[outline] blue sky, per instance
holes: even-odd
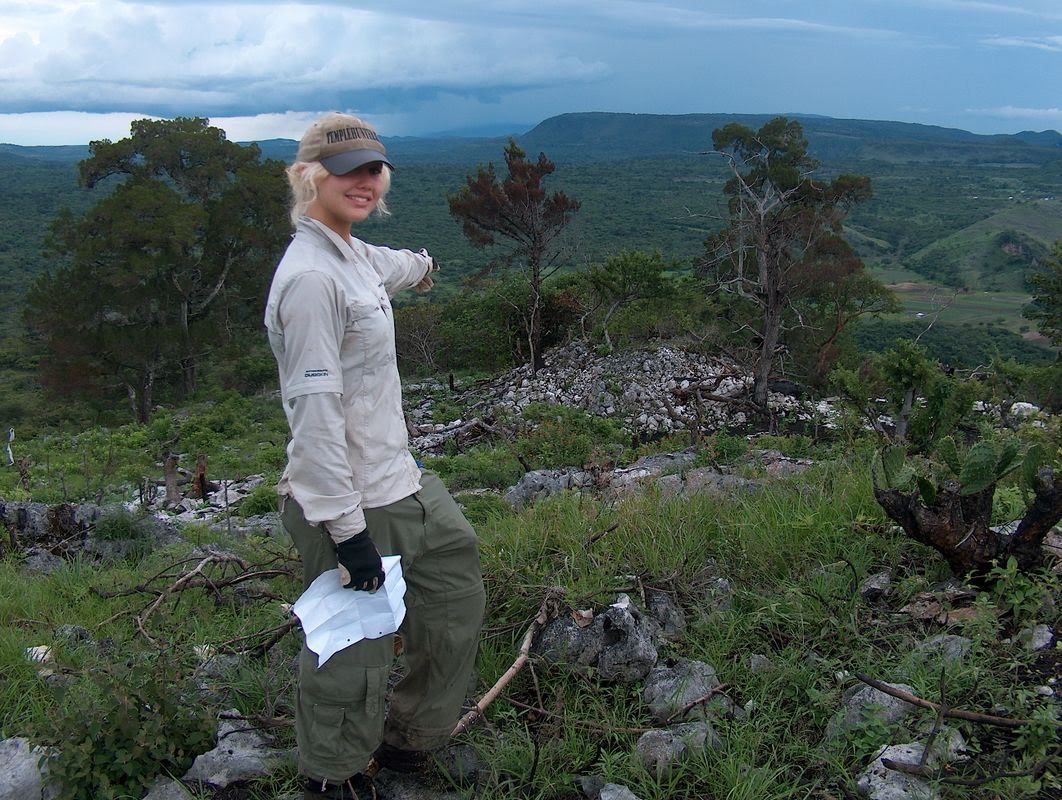
[[[546,117],[571,111],[796,113],[920,122],[989,133],[1062,128],[1062,0],[489,0],[391,0],[387,2],[204,2],[193,0],[0,0],[0,141],[21,144],[81,144],[95,138],[122,138],[131,120],[143,116],[207,115],[235,139],[296,138],[316,114],[338,108],[373,120],[384,135],[410,135],[487,126],[519,132]]]

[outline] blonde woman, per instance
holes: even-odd
[[[424,251],[395,250],[366,243],[351,236],[351,228],[374,212],[387,214],[384,198],[390,187],[392,164],[373,127],[356,117],[335,113],[320,117],[303,135],[295,162],[288,169],[295,234],[274,275],[264,318],[278,366],[283,404],[291,431],[287,467],[277,488],[282,498],[282,522],[302,557],[305,587],[324,571],[339,567],[351,591],[375,591],[384,580],[380,554],[400,554],[407,587],[407,616],[401,628],[407,673],[394,689],[385,720],[385,697],[394,654],[392,636],[362,641],[337,653],[319,668],[316,654],[302,648],[296,704],[296,728],[300,771],[306,776],[305,798],[375,799],[373,783],[364,773],[372,757],[380,767],[418,773],[430,767],[432,751],[444,745],[458,717],[474,662],[485,601],[475,533],[437,476],[419,468],[409,451],[396,358],[391,296],[404,289],[431,289],[434,260]]]

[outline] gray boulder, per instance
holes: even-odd
[[[37,749],[30,746],[28,740],[21,738],[10,738],[0,742],[0,800],[41,800],[43,791],[43,779],[39,765],[40,753]]]
[[[217,732],[217,746],[212,750],[198,756],[183,777],[183,781],[197,781],[223,788],[237,781],[250,780],[263,777],[270,773],[279,759],[283,758],[286,754],[275,749],[270,739],[256,730],[249,730],[247,721],[225,717],[240,715],[237,710],[231,709],[222,713]]]
[[[932,657],[940,657],[943,661],[952,662],[960,662],[973,644],[972,640],[961,636],[949,634],[938,634],[915,645],[916,652],[923,656]]]
[[[668,640],[679,640],[686,630],[686,618],[685,613],[668,592],[650,589],[646,593],[647,613],[657,623],[660,636]]]
[[[169,777],[159,777],[150,787],[148,793],[144,796],[143,800],[194,800],[195,795],[182,783]]]
[[[1043,624],[1039,624],[1023,630],[1018,634],[1018,640],[1024,645],[1027,650],[1034,651],[1043,650],[1050,646],[1054,638],[1053,630],[1049,625]]]
[[[598,796],[598,800],[641,800],[631,790],[624,786],[610,783],[603,786]]]
[[[688,705],[706,696],[721,685],[714,668],[707,663],[679,658],[669,658],[657,664],[646,677],[642,697],[656,719],[664,723],[669,723]],[[695,718],[706,719],[712,715],[712,710],[725,711],[726,698],[717,694],[712,699],[700,704],[681,715],[678,719]]]
[[[913,705],[866,685],[860,684],[845,692],[841,708],[829,722],[826,733],[827,738],[832,739],[875,718],[887,725],[894,724],[916,709]],[[913,688],[904,684],[886,684],[891,687],[913,693]]]
[[[602,678],[620,683],[634,683],[645,677],[657,661],[658,653],[653,643],[652,626],[649,621],[625,595],[620,595],[616,602],[595,618],[592,629],[600,633],[602,645],[597,660],[597,668]]]
[[[859,589],[859,593],[863,600],[869,603],[874,602],[883,598],[891,591],[892,574],[891,570],[884,570],[868,577],[863,581]]]
[[[859,777],[857,786],[860,792],[871,800],[936,800],[940,794],[923,778],[887,768],[882,761],[887,760],[910,764],[920,764],[925,750],[924,744],[917,742],[884,747],[879,750],[870,766]],[[940,730],[926,759],[926,765],[932,768],[941,763],[949,763],[965,757],[966,741],[958,730],[946,726]]]
[[[859,791],[870,800],[936,800],[941,796],[927,781],[919,777],[887,768],[883,763],[883,759],[919,764],[925,747],[919,743],[886,746],[879,750],[870,766],[860,775],[857,785]]]
[[[666,777],[674,766],[703,753],[708,748],[719,749],[723,746],[720,737],[708,723],[701,721],[673,726],[667,729],[648,731],[641,736],[636,745],[636,755],[645,768],[659,779]]]
[[[620,595],[615,603],[596,615],[588,627],[580,627],[571,616],[563,616],[547,624],[534,641],[532,651],[548,662],[582,666],[595,666],[604,679],[622,683],[633,683],[642,679],[657,661],[657,653],[653,640],[657,624],[637,608],[626,595]]]

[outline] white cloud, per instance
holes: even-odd
[[[364,92],[390,90],[407,91],[449,89],[467,92],[599,79],[608,72],[604,64],[567,54],[562,44],[538,31],[499,29],[488,32],[460,23],[397,17],[378,12],[324,5],[266,4],[137,5],[106,2],[43,5],[38,13],[16,12],[5,18],[0,46],[0,112],[67,109],[103,111],[147,109],[162,113],[274,112],[294,108],[317,108],[326,97],[333,106]]]
[[[987,37],[981,40],[982,44],[991,46],[1028,48],[1054,52],[1062,52],[1062,36],[1031,37],[1009,36]]]
[[[876,0],[891,4],[902,2],[906,5],[934,9],[975,13],[973,14],[989,13],[1006,14],[1052,20],[1062,19],[1062,14],[1058,13],[1058,6],[1055,0],[1027,0],[1020,4],[992,2],[985,0]]]
[[[1062,123],[1062,108],[1040,108],[1018,107],[1008,105],[994,108],[972,108],[966,109],[966,113],[1003,119],[1010,119]]]
[[[125,113],[100,114],[66,111],[0,114],[0,142],[19,144],[52,145],[86,144],[90,141],[104,139],[116,140],[129,135],[131,121],[149,116],[145,114]]]

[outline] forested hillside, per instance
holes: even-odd
[[[819,174],[826,181],[844,173],[869,176],[873,197],[853,208],[845,224],[845,237],[875,276],[897,287],[905,310],[884,321],[861,321],[862,345],[880,349],[924,316],[933,318],[945,306],[930,342],[962,342],[966,352],[960,363],[980,363],[996,351],[1032,362],[1053,357],[1047,349],[1019,338],[1031,328],[1020,314],[1029,297],[1028,277],[1062,235],[1062,137],[1053,132],[986,137],[958,130],[900,123],[798,116],[805,128],[810,154],[822,162]],[[582,204],[567,232],[565,272],[579,272],[624,250],[660,251],[673,277],[690,271],[705,255],[704,240],[720,229],[725,212],[722,190],[727,174],[723,159],[710,153],[712,129],[731,121],[760,124],[769,117],[701,114],[673,116],[585,113],[552,117],[516,138],[529,153],[546,152],[558,165],[550,181]],[[20,344],[22,299],[34,277],[55,267],[43,253],[50,225],[63,207],[79,215],[108,190],[77,187],[77,162],[88,155],[88,147],[19,147],[0,144],[0,176],[8,188],[0,202],[0,379],[0,417],[17,419],[25,408],[34,361]],[[501,163],[504,138],[425,139],[398,137],[386,142],[400,167],[390,199],[393,217],[367,222],[360,230],[365,239],[394,246],[426,247],[444,264],[433,301],[455,296],[467,278],[481,273],[499,253],[472,247],[448,211],[446,198],[459,189],[477,164]],[[260,142],[263,156],[290,160],[297,144],[287,139]],[[933,351],[952,362],[954,346]]]

